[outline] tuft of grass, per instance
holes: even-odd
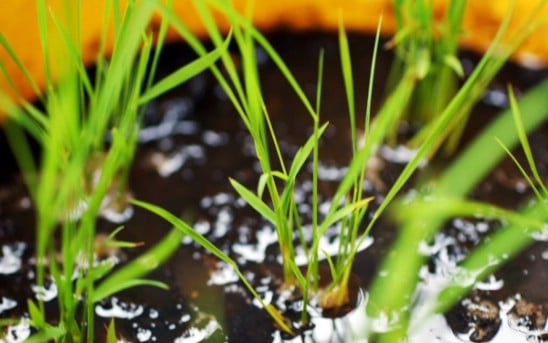
[[[387,272],[386,276],[377,276],[370,288],[370,296],[367,308],[368,314],[373,317],[383,313],[390,316],[397,314],[400,319],[400,327],[389,333],[380,337],[380,342],[396,342],[406,335],[412,308],[413,296],[418,279],[418,272],[424,261],[424,256],[418,253],[419,242],[430,240],[450,213],[445,214],[437,204],[424,212],[409,213],[409,217],[403,222],[397,239],[382,263],[379,269]],[[505,150],[499,147],[497,140],[505,146],[513,146],[519,142],[518,130],[513,129],[513,116],[510,110],[506,110],[485,129],[468,146],[443,172],[439,178],[419,188],[417,199],[455,199],[459,201],[479,183],[496,165],[505,155]],[[486,211],[492,215],[514,217],[513,223],[520,222],[520,226],[512,225],[499,230],[482,245],[476,248],[462,264],[463,268],[473,271],[478,280],[488,275],[506,259],[502,259],[488,268],[490,258],[507,254],[511,256],[527,246],[532,240],[529,233],[523,230],[524,225],[534,227],[546,221],[546,197],[517,215],[508,211],[504,215],[490,206]],[[548,119],[545,95],[548,90],[548,82],[542,82],[522,97],[519,103],[523,114],[523,132],[530,132]],[[447,296],[433,312],[442,312],[466,293],[469,287],[454,286],[453,291],[443,291],[443,297]],[[404,198],[402,206],[409,206],[414,202],[413,198]],[[478,211],[485,205],[475,204]],[[460,213],[466,214],[461,207]]]
[[[247,288],[269,314],[274,319],[281,329],[289,333],[293,333],[290,322],[289,324],[284,316],[272,305],[264,301],[245,277],[239,268],[237,263],[225,253],[208,240],[202,235],[196,231],[184,221],[162,208],[149,203],[136,200],[133,200],[132,203],[149,211],[157,215],[174,226],[177,231],[189,236],[197,243],[218,258],[232,267]],[[107,291],[109,288],[105,288]]]
[[[37,285],[42,288],[48,279],[58,287],[59,325],[53,326],[47,323],[43,301],[28,300],[32,324],[38,331],[30,340],[94,341],[94,304],[115,292],[130,287],[143,285],[165,287],[162,283],[140,278],[164,261],[179,246],[180,232],[168,233],[167,238],[132,263],[111,274],[113,264],[95,263],[96,222],[109,197],[114,197],[116,209],[121,211],[128,206],[127,179],[135,152],[141,120],[146,102],[185,82],[214,64],[228,44],[228,40],[215,51],[208,53],[156,83],[154,78],[167,29],[167,21],[163,20],[157,37],[148,31],[148,24],[156,6],[154,1],[130,0],[124,8],[117,1],[107,0],[104,14],[103,34],[94,78],[88,75],[82,56],[80,33],[81,11],[80,1],[62,1],[58,9],[51,9],[45,0],[37,0],[39,27],[47,81],[44,93],[39,95],[40,104],[36,105],[24,101],[22,97],[11,99],[0,93],[0,109],[7,114],[9,120],[3,128],[25,179],[37,216],[36,233]],[[30,74],[4,38],[0,37],[0,42],[34,85]],[[107,59],[105,53],[105,42],[109,31],[113,32],[115,42],[113,54]],[[132,243],[115,241],[116,230],[108,240],[109,244],[132,248]],[[31,139],[39,144],[39,153],[36,158],[31,147]],[[61,234],[60,248],[54,241],[57,232]],[[5,77],[9,78],[4,67],[0,65]],[[61,59],[67,63],[53,63]],[[75,318],[83,318],[79,324]]]
[[[433,120],[447,105],[456,92],[458,78],[463,78],[463,70],[457,57],[458,39],[462,33],[461,25],[467,1],[453,0],[449,2],[447,10],[443,18],[439,20],[434,16],[434,6],[432,2],[423,0],[418,1],[398,0],[394,2],[397,31],[389,46],[395,47],[395,57],[389,77],[387,94],[391,94],[409,70],[415,70],[415,84],[410,85],[412,94],[407,102],[403,104],[407,119],[413,123],[425,124]],[[391,140],[396,140],[395,129],[391,136]]]
[[[451,134],[447,146],[450,151],[456,146],[469,112],[495,73],[500,69],[515,47],[542,21],[532,18],[513,40],[513,44],[499,53],[510,15],[506,19],[492,45],[467,81],[457,91],[455,78],[463,73],[455,53],[466,1],[451,0],[446,18],[437,26],[430,1],[396,0],[396,16],[401,29],[393,40],[399,58],[394,68],[398,78],[374,120],[370,112],[380,25],[377,31],[365,116],[363,142],[359,139],[351,55],[342,19],[339,28],[339,50],[351,132],[352,157],[325,216],[320,219],[318,186],[319,146],[328,123],[322,124],[320,116],[324,67],[323,52],[319,55],[316,100],[314,105],[277,52],[248,19],[254,5],[250,1],[243,16],[229,2],[220,0],[196,0],[192,1],[215,48],[210,52],[171,10],[171,2],[130,0],[123,9],[116,0],[107,0],[100,54],[94,80],[87,73],[82,58],[80,42],[80,0],[72,7],[69,0],[63,2],[66,13],[48,12],[46,0],[37,0],[38,14],[47,83],[45,93],[40,96],[44,109],[17,99],[0,94],[0,108],[11,115],[5,131],[22,171],[37,212],[37,282],[42,287],[48,277],[60,288],[58,300],[61,317],[57,326],[47,322],[42,301],[28,300],[31,322],[38,332],[30,341],[57,340],[94,341],[94,303],[125,288],[144,285],[166,287],[160,282],[140,278],[172,254],[184,233],[221,260],[232,266],[248,289],[284,332],[296,331],[279,310],[262,299],[241,272],[236,262],[180,219],[155,205],[132,199],[130,203],[159,215],[175,227],[163,240],[140,257],[113,273],[110,263],[94,265],[95,222],[110,191],[115,191],[120,209],[129,205],[126,194],[128,172],[135,152],[141,116],[146,103],[209,68],[216,78],[251,135],[261,170],[256,187],[249,187],[233,179],[229,180],[237,194],[277,229],[285,286],[300,288],[304,301],[301,324],[309,322],[307,307],[310,299],[323,294],[319,303],[326,307],[338,307],[346,301],[353,261],[359,248],[383,212],[388,208],[424,158],[432,155]],[[478,247],[463,264],[463,268],[474,272],[491,254],[515,253],[530,242],[530,235],[516,227],[542,228],[546,220],[546,188],[539,176],[525,134],[546,118],[545,103],[539,95],[547,93],[545,82],[519,102],[527,117],[522,121],[514,96],[510,95],[514,116],[504,114],[478,138],[443,174],[432,192],[412,200],[411,211],[402,209],[403,230],[381,268],[388,271],[388,276],[374,280],[367,309],[373,316],[382,313],[401,313],[400,327],[379,339],[383,342],[400,341],[407,332],[413,294],[423,257],[416,253],[419,242],[430,239],[442,221],[451,215],[479,214],[503,219],[511,223],[482,247]],[[284,157],[262,93],[255,51],[258,46],[265,50],[300,99],[312,122],[313,131],[293,156]],[[415,157],[408,163],[368,223],[362,223],[371,200],[362,195],[367,163],[382,143],[391,140],[391,131],[410,107],[426,124],[411,143],[418,147]],[[462,198],[479,180],[520,139],[533,177],[527,177],[538,199],[533,206],[517,213]],[[155,84],[154,77],[168,25],[172,26],[197,54],[199,58]],[[312,161],[312,238],[308,242],[293,193],[304,166]],[[319,290],[320,239],[333,225],[340,225],[341,240],[337,256],[326,256],[332,280],[325,290]],[[443,311],[466,292],[467,288],[449,284],[432,311]],[[164,17],[158,38],[148,33],[147,24],[155,9]],[[217,27],[213,10],[221,12],[232,24],[232,31],[226,38]],[[295,264],[296,240],[308,256],[308,267],[303,271]],[[33,85],[32,77],[1,34],[0,42]],[[104,58],[105,40],[111,28],[117,41],[111,59]],[[57,250],[50,237],[60,231],[62,263],[56,260]],[[38,160],[34,158],[27,135],[39,142],[42,152]],[[131,247],[138,243],[116,242],[116,230],[108,239],[108,244]],[[232,43],[241,58],[241,65],[236,65],[227,47]],[[423,101],[433,89],[441,90],[433,102]],[[493,149],[492,136],[496,134],[503,149]],[[113,321],[108,330],[109,341],[116,340]],[[52,64],[60,56],[68,56],[67,64]],[[490,266],[475,274],[478,278],[493,270]],[[56,34],[52,35],[47,24],[51,18]],[[79,297],[84,299],[83,313],[79,313]],[[509,130],[513,117],[517,131]],[[438,201],[432,207],[428,196]],[[79,278],[71,279],[76,270]]]
[[[221,57],[225,73],[214,65],[212,71],[239,114],[254,141],[256,154],[262,170],[256,190],[250,189],[233,179],[229,180],[236,192],[252,207],[277,229],[286,285],[298,285],[303,293],[305,306],[301,320],[307,322],[306,305],[311,295],[318,291],[319,240],[329,227],[342,222],[342,241],[337,258],[327,257],[333,281],[325,294],[330,303],[340,304],[344,299],[353,259],[359,247],[382,213],[394,199],[424,158],[432,155],[448,135],[450,127],[470,109],[487,83],[510,54],[499,57],[494,54],[508,23],[508,17],[491,47],[474,72],[454,97],[447,96],[448,103],[441,102],[436,105],[439,116],[430,118],[430,122],[420,134],[420,144],[415,156],[405,168],[362,233],[358,232],[370,199],[362,199],[362,185],[367,162],[380,144],[386,139],[413,97],[418,83],[430,73],[437,75],[438,69],[432,67],[429,52],[437,37],[433,32],[414,41],[409,31],[411,56],[420,58],[404,65],[403,76],[395,89],[389,95],[374,121],[370,123],[370,99],[366,108],[365,139],[362,145],[358,144],[351,61],[346,35],[341,24],[339,31],[341,66],[349,111],[353,157],[349,164],[348,172],[339,185],[325,218],[320,222],[317,211],[317,186],[318,148],[324,126],[320,126],[320,112],[323,65],[323,54],[319,59],[317,96],[315,109],[281,58],[245,16],[240,15],[227,2],[196,0],[195,5],[214,44],[219,47],[223,36],[216,26],[209,5],[218,10],[230,20],[235,41],[241,60],[240,71],[228,54]],[[299,97],[310,115],[314,129],[312,134],[293,158],[288,169],[280,151],[278,141],[262,97],[254,52],[255,43],[260,45],[267,53]],[[295,248],[293,244],[295,237],[302,237],[302,220],[298,216],[292,194],[300,170],[307,159],[312,159],[313,172],[312,227],[312,241],[308,242],[301,238],[299,243],[308,254],[309,262],[305,275],[294,263]],[[451,2],[451,11],[444,25],[444,35],[439,41],[444,73],[452,73],[459,70],[458,61],[454,55],[464,6],[461,2]],[[402,285],[396,280],[397,289],[387,294],[394,294],[394,303],[383,297],[377,298],[379,290],[384,290],[384,283],[374,284],[372,292],[375,296],[373,303],[378,304],[388,300],[390,308],[398,309],[405,305],[414,284]],[[182,23],[172,17],[174,26],[199,55],[206,50]],[[422,28],[433,29],[433,14],[425,2],[419,2],[417,9]],[[401,242],[410,242],[411,252],[414,242],[429,236],[424,231],[409,229],[407,234],[402,234]],[[412,260],[399,263],[410,268],[401,275],[413,275],[421,260]],[[405,249],[394,256],[408,256]],[[396,266],[389,264],[389,270],[399,270]],[[279,165],[279,169],[273,169],[274,161]],[[403,38],[396,36],[396,42]],[[274,154],[269,153],[272,146]],[[371,78],[369,100],[371,95]]]

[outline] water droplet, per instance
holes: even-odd
[[[320,163],[318,166],[318,177],[320,180],[327,181],[340,181],[346,175],[348,168],[344,167],[342,168],[337,166],[322,164],[324,163]]]
[[[225,206],[220,209],[215,222],[213,226],[214,228],[213,234],[216,238],[220,238],[224,237],[231,227],[232,222],[234,218],[232,209],[227,206]]]
[[[159,312],[155,309],[150,309],[149,312],[149,318],[153,319],[157,319],[159,316]]]
[[[268,246],[277,242],[277,237],[276,233],[272,227],[268,226],[264,226],[256,232],[257,244],[255,245],[250,244],[234,243],[232,248],[234,252],[240,255],[244,261],[251,261],[261,263],[264,261],[266,254],[266,250]]]
[[[228,135],[225,133],[219,133],[209,130],[207,130],[203,132],[202,137],[203,142],[208,145],[213,147],[220,146],[224,144],[228,141]]]
[[[506,108],[508,105],[508,99],[506,94],[504,90],[496,88],[492,88],[494,89],[488,89],[485,94],[483,100],[486,103],[493,106],[501,108]]]
[[[183,314],[180,320],[178,321],[181,323],[186,323],[190,321],[191,319],[191,318],[190,314]]]
[[[152,336],[152,331],[147,329],[142,328],[138,328],[137,331],[137,340],[140,342],[146,342],[151,340]]]
[[[199,159],[205,156],[204,148],[198,145],[188,145],[180,148],[180,150],[168,155],[158,152],[154,153],[150,158],[150,164],[155,167],[159,175],[163,177],[168,177],[182,168],[186,162],[192,159]]]

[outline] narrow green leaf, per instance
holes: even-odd
[[[153,99],[182,84],[209,68],[217,61],[226,50],[230,41],[230,36],[229,35],[222,46],[217,48],[209,53],[180,68],[149,88],[139,99],[138,104],[143,104],[148,102]]]
[[[93,92],[93,88],[84,64],[82,57],[82,53],[79,49],[75,44],[69,33],[64,26],[60,21],[53,11],[51,13],[51,17],[54,23],[61,35],[63,41],[64,47],[68,53],[69,61],[67,62],[72,64],[72,68],[78,72],[78,76],[84,87],[90,96]],[[67,69],[70,70],[70,67]]]
[[[461,78],[465,77],[464,76],[464,71],[459,59],[454,55],[447,55],[443,57],[443,62]]]
[[[29,312],[30,318],[32,322],[33,326],[38,327],[36,328],[42,329],[46,327],[46,324],[45,320],[44,315],[37,305],[31,300],[30,299],[27,301],[27,305]]]
[[[41,330],[37,333],[32,335],[27,339],[26,338],[25,343],[41,343],[45,342],[58,341],[62,336],[66,335],[66,331],[63,327],[59,326],[49,326]]]
[[[235,180],[230,177],[230,182],[233,187],[242,198],[252,207],[267,220],[274,224],[276,223],[276,215],[272,209],[261,199],[248,189],[244,186]]]
[[[339,26],[338,30],[339,34],[339,52],[341,60],[342,75],[345,87],[347,105],[350,123],[352,150],[355,153],[358,144],[356,134],[357,130],[356,125],[356,115],[354,93],[354,85],[352,69],[351,59],[347,35],[345,30],[342,16],[342,12],[339,12]]]
[[[132,203],[149,211],[159,216],[170,223],[178,230],[189,236],[197,243],[205,249],[221,260],[233,267],[235,271],[247,288],[266,310],[281,328],[288,333],[292,333],[293,331],[290,326],[286,323],[285,319],[277,309],[271,305],[266,303],[258,294],[253,287],[238,268],[238,264],[226,254],[203,236],[194,230],[186,223],[169,212],[162,208],[148,203],[136,200],[132,200]]]
[[[345,205],[334,212],[330,214],[325,218],[320,227],[320,236],[322,236],[329,227],[340,221],[344,218],[350,215],[355,211],[359,209],[367,207],[374,197],[369,198],[363,199],[359,201]]]
[[[497,142],[511,159],[519,170],[522,175],[526,180],[535,194],[538,200],[542,199],[542,195],[539,190],[535,183],[531,178],[517,159],[515,155],[511,152],[509,148],[504,145],[504,143],[502,143],[500,139],[496,138],[495,139]],[[542,182],[540,186],[543,186]]]
[[[117,343],[118,339],[117,341],[116,333],[115,320],[116,319],[112,318],[109,324],[107,331],[107,343]]]
[[[531,171],[535,179],[541,187],[546,195],[547,191],[543,181],[539,173],[534,159],[525,128],[523,123],[522,118],[521,112],[514,93],[512,88],[508,85],[508,90],[510,102],[511,107],[515,125],[521,145],[528,162]]]
[[[294,157],[292,162],[288,176],[288,180],[295,180],[295,179],[312,152],[315,146],[319,145],[319,139],[325,131],[325,130],[330,123],[326,123],[320,127],[316,135],[311,135],[304,145],[299,148]]]
[[[152,248],[109,276],[98,285],[93,295],[92,303],[95,303],[123,289],[139,285],[150,285],[163,288],[167,287],[163,283],[155,281],[137,279],[141,276],[151,271],[156,268],[162,263],[180,246],[183,235],[179,230],[171,230],[170,233]]]

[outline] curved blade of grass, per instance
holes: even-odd
[[[166,290],[170,289],[166,283],[154,280],[144,279],[131,278],[119,283],[113,283],[109,285],[111,286],[108,290],[108,292],[102,292],[99,295],[95,294],[94,303],[114,294],[130,288],[141,286],[150,286],[160,288]],[[150,272],[155,268],[150,268]],[[102,291],[105,289],[100,289]]]
[[[493,137],[497,137],[506,147],[513,148],[519,141],[519,137],[514,127],[514,119],[510,110],[506,110],[497,116],[496,120],[487,127],[481,133],[457,158],[442,174],[438,182],[438,186],[440,194],[460,196],[470,192],[475,185],[505,156],[505,151],[501,149],[495,149],[496,144]],[[547,97],[548,91],[548,80],[545,80],[534,87],[520,98],[519,105],[522,115],[523,128],[526,132],[530,132],[548,119]],[[474,164],[474,168],[469,167]]]
[[[325,123],[310,137],[304,145],[299,148],[294,157],[287,178],[287,182],[284,188],[282,196],[282,200],[283,208],[288,212],[290,204],[293,200],[293,190],[297,176],[315,148],[318,146],[320,137],[321,137],[328,125],[328,123]]]
[[[231,40],[231,36],[229,35],[222,45],[209,53],[200,57],[194,61],[180,68],[152,86],[139,98],[138,104],[142,105],[176,87],[182,84],[209,68],[225,53]]]
[[[515,155],[511,152],[509,148],[504,145],[497,137],[496,140],[497,142],[512,160],[522,175],[526,180],[535,194],[537,198],[538,199],[542,199],[542,195],[536,184],[533,181],[519,161],[517,159]],[[546,189],[541,180],[540,182],[540,186],[544,188],[544,192],[546,195]]]
[[[153,247],[149,250],[141,255],[131,262],[115,272],[99,284],[95,290],[93,296],[92,303],[97,302],[115,293],[124,289],[140,285],[150,285],[164,288],[168,287],[164,284],[156,281],[137,279],[141,276],[151,271],[156,268],[168,258],[180,245],[184,234],[179,230],[172,230],[169,234]]]
[[[523,151],[526,157],[531,171],[535,179],[543,191],[545,196],[548,196],[548,191],[544,184],[536,166],[535,162],[526,132],[522,119],[520,108],[515,97],[513,89],[508,85],[508,90],[511,108],[514,120],[515,125]],[[517,163],[518,166],[522,171],[523,174],[523,168]],[[513,158],[516,163],[518,161],[514,158]],[[530,181],[528,182],[533,185]]]
[[[511,224],[499,229],[491,236],[489,240],[484,241],[482,245],[474,249],[468,257],[460,263],[461,273],[468,276],[469,282],[465,285],[453,282],[448,285],[439,293],[434,311],[437,313],[443,313],[451,308],[460,299],[468,293],[475,283],[480,281],[491,274],[506,261],[516,255],[534,241],[531,235],[534,230],[521,225]],[[519,212],[520,216],[538,220],[545,223],[548,219],[548,211],[546,211],[546,202],[548,199],[537,201]]]
[[[368,197],[370,198],[363,199],[359,201],[348,204],[340,208],[334,212],[326,216],[320,227],[319,232],[319,237],[323,236],[329,227],[340,221],[344,218],[350,215],[355,211],[364,208],[366,208],[373,199],[373,197]]]
[[[274,211],[260,198],[247,188],[234,179],[230,178],[230,182],[233,187],[240,196],[263,217],[270,222],[275,225],[276,223],[276,215]]]
[[[115,320],[116,319],[112,318],[108,326],[107,332],[106,343],[117,343],[118,341],[116,334]]]
[[[339,49],[341,61],[341,66],[346,96],[350,125],[352,150],[355,155],[358,146],[356,135],[356,112],[355,105],[354,86],[350,50],[342,16],[342,12],[339,12],[339,24],[338,31]]]
[[[276,51],[263,34],[257,30],[249,19],[237,12],[230,2],[215,0],[209,2],[216,8],[227,15],[233,25],[240,25],[247,33],[251,35],[270,57],[295,92],[307,110],[314,120],[317,120],[317,115],[307,96],[281,57]]]
[[[86,67],[83,62],[81,50],[76,46],[74,41],[65,27],[54,12],[50,12],[50,15],[56,27],[60,33],[69,59],[68,63],[72,63],[74,68],[78,73],[78,75],[88,95],[93,94],[93,88],[87,72]]]
[[[424,257],[418,254],[418,244],[423,240],[428,240],[437,230],[443,221],[443,217],[435,213],[428,216],[405,222],[401,230],[396,242],[380,268],[391,272],[387,277],[376,277],[370,289],[370,301],[367,309],[375,315],[380,312],[400,309],[408,304],[417,282],[417,272],[423,263]],[[508,109],[500,114],[497,119],[485,129],[481,133],[448,167],[439,178],[436,184],[435,195],[460,197],[471,191],[474,186],[505,156],[504,150],[498,149],[493,137],[498,137],[508,147],[514,146],[520,139],[512,127],[513,121],[512,115]],[[548,119],[548,108],[546,104],[546,94],[548,94],[548,81],[544,81],[525,94],[519,101],[524,117],[523,122],[527,133]],[[404,335],[406,330],[402,327],[400,334]]]
[[[149,211],[159,216],[171,224],[178,230],[187,235],[195,242],[218,258],[232,267],[250,292],[256,298],[275,321],[279,325],[281,329],[289,333],[294,332],[286,322],[283,316],[275,307],[270,304],[267,304],[248,281],[240,270],[237,263],[221,250],[203,236],[197,232],[190,226],[182,220],[164,209],[149,203],[137,200],[132,200],[132,203]]]
[[[438,214],[446,218],[455,217],[479,217],[484,218],[497,219],[510,224],[528,228],[531,230],[541,230],[546,224],[537,217],[531,217],[484,202],[469,200],[461,198],[444,198],[429,196],[425,198],[423,197],[409,201],[405,200],[398,203],[393,210],[397,219],[401,222],[405,222],[414,218],[425,217],[435,209]]]
[[[127,61],[134,61],[135,57],[139,51],[142,43],[143,34],[155,9],[152,1],[144,1],[138,6],[130,6],[128,7],[121,23],[115,39],[116,44],[103,80],[102,85],[91,100],[90,109],[90,117],[94,118],[89,124],[90,131],[95,133],[96,144],[100,146],[111,116],[121,94],[128,76],[132,73],[132,64]]]
[[[25,343],[41,343],[45,342],[58,341],[62,337],[66,335],[66,331],[63,327],[59,326],[49,326],[46,328],[41,330],[37,333],[30,336],[29,338],[25,340]]]
[[[316,135],[312,135],[303,146],[301,146],[295,154],[288,175],[288,179],[293,180],[295,179],[306,161],[310,156],[315,146],[319,143],[319,139],[323,134],[329,123],[326,123],[320,127]]]
[[[162,17],[168,20],[171,26],[190,47],[199,55],[204,55],[208,53],[205,47],[202,43],[180,19],[173,11],[158,0],[151,0],[155,5],[157,10],[161,13]],[[218,67],[213,64],[211,70],[217,80],[225,92],[227,96],[248,128],[250,124],[246,117],[247,109],[245,108],[245,104],[240,103],[239,98],[232,89],[225,77]]]
[[[39,96],[41,93],[40,89],[36,83],[34,79],[24,64],[16,53],[11,46],[5,37],[1,32],[0,35],[0,44],[7,52],[10,57],[17,66],[24,76],[26,80],[30,85],[36,95]],[[12,77],[6,74],[6,78],[7,77],[11,78]]]

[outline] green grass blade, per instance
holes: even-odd
[[[326,123],[319,128],[317,133],[309,138],[304,145],[299,148],[294,157],[289,171],[288,178],[290,180],[294,180],[302,168],[304,164],[310,156],[315,146],[319,145],[319,139],[325,131],[329,123]]]
[[[93,92],[93,88],[87,72],[86,67],[83,62],[81,49],[75,45],[75,43],[69,33],[56,15],[52,11],[51,16],[53,21],[56,27],[60,33],[65,48],[68,53],[69,60],[68,63],[71,63],[73,67],[78,72],[78,76],[87,93],[87,94],[91,95]]]
[[[180,246],[183,236],[180,230],[171,230],[162,240],[149,250],[138,257],[134,260],[112,274],[99,284],[95,290],[93,296],[92,303],[95,303],[121,290],[139,285],[150,285],[165,288],[164,284],[159,282],[147,280],[142,280],[138,278],[156,268],[168,258]]]
[[[109,343],[117,343],[118,341],[116,334],[115,320],[116,319],[112,318],[108,326],[107,333],[106,342]]]
[[[439,313],[443,313],[451,308],[460,299],[467,294],[475,283],[482,280],[492,273],[506,261],[514,256],[521,251],[533,241],[531,234],[534,230],[520,225],[512,224],[498,229],[488,240],[484,241],[482,245],[473,250],[465,260],[460,263],[461,272],[463,276],[467,276],[469,282],[465,285],[454,283],[450,283],[440,292],[434,312]],[[546,208],[546,198],[542,201],[539,201],[521,210],[519,215],[528,218],[534,219],[545,223],[548,219],[548,212]]]
[[[207,54],[202,56],[190,63],[185,65],[152,86],[140,97],[138,104],[142,105],[176,87],[184,83],[209,68],[225,53],[230,41],[230,35],[224,42],[222,46],[214,50]]]
[[[505,146],[511,148],[519,142],[519,137],[516,133],[512,114],[510,110],[506,110],[497,116],[496,120],[489,125],[458,157],[443,174],[438,183],[441,194],[460,195],[468,193],[493,167],[506,154],[503,150],[498,148],[493,137],[497,137]],[[526,132],[530,132],[548,119],[548,111],[546,95],[548,91],[548,79],[537,85],[520,98],[519,105],[522,115],[522,122]],[[474,164],[474,168],[469,167]]]
[[[65,335],[67,331],[63,327],[59,326],[49,326],[42,330],[37,333],[32,335],[24,341],[27,343],[41,343],[46,342],[57,341]]]
[[[235,180],[230,177],[230,182],[233,187],[240,196],[252,207],[261,215],[267,220],[273,224],[277,224],[276,223],[277,218],[275,213],[265,202],[244,186]]]
[[[233,267],[235,271],[248,289],[283,330],[292,334],[293,331],[290,326],[286,323],[284,318],[278,310],[270,304],[266,304],[247,280],[238,267],[237,263],[221,250],[203,236],[194,230],[186,223],[169,212],[162,208],[148,203],[136,200],[132,200],[132,203],[149,211],[159,216],[174,226],[174,227],[190,237],[205,249],[221,260]]]
[[[322,236],[329,227],[340,221],[344,218],[349,216],[355,211],[361,209],[366,208],[373,199],[372,197],[364,199],[359,201],[348,204],[343,206],[334,212],[330,214],[328,214],[322,223],[319,230],[319,235]]]
[[[504,145],[497,137],[496,139],[497,143],[499,144],[506,153],[512,160],[520,172],[532,189],[538,199],[542,199],[542,195],[535,183],[531,178],[517,159],[515,155],[511,152],[509,148]],[[544,187],[543,183],[540,183],[541,187]]]
[[[393,211],[400,222],[405,222],[414,218],[427,217],[434,207],[437,214],[446,218],[455,217],[476,217],[496,219],[506,223],[523,227],[527,227],[531,230],[540,230],[544,227],[545,223],[537,217],[528,217],[516,212],[509,210],[487,203],[459,198],[439,197],[429,196],[425,198],[415,199],[411,201],[406,200],[397,204]]]
[[[370,73],[368,87],[366,105],[365,116],[364,131],[364,135],[365,139],[368,139],[370,131],[372,101],[374,86],[375,72],[376,70],[378,50],[381,34],[382,23],[383,21],[383,16],[381,15],[378,22],[376,31],[375,38],[370,69]]]
[[[522,119],[521,112],[514,94],[513,90],[509,85],[508,90],[510,103],[515,125],[521,145],[526,157],[531,171],[535,179],[542,189],[546,197],[548,195],[548,191],[545,186],[543,181],[538,171],[532,152]],[[518,167],[523,171],[523,167],[522,169],[518,163]],[[517,162],[515,158],[513,158],[515,162]],[[528,182],[533,185],[530,181]]]
[[[34,79],[27,68],[13,49],[5,37],[1,32],[0,35],[0,44],[6,51],[10,57],[15,63],[19,69],[23,74],[25,78],[29,83],[34,92],[37,96],[41,94],[40,88],[39,88]],[[6,77],[8,75],[5,73]]]
[[[250,34],[265,51],[275,64],[286,79],[301,101],[309,113],[313,118],[317,119],[317,115],[307,96],[298,82],[281,57],[274,48],[268,41],[265,36],[258,31],[253,25],[251,21],[237,12],[230,3],[225,1],[214,0],[210,3],[231,18],[231,23],[239,25]]]
[[[356,115],[355,104],[354,85],[350,51],[347,37],[343,22],[342,13],[339,13],[339,26],[338,30],[339,34],[339,52],[341,60],[341,66],[344,85],[346,94],[346,98],[350,123],[352,150],[354,154],[357,150],[356,125]]]

